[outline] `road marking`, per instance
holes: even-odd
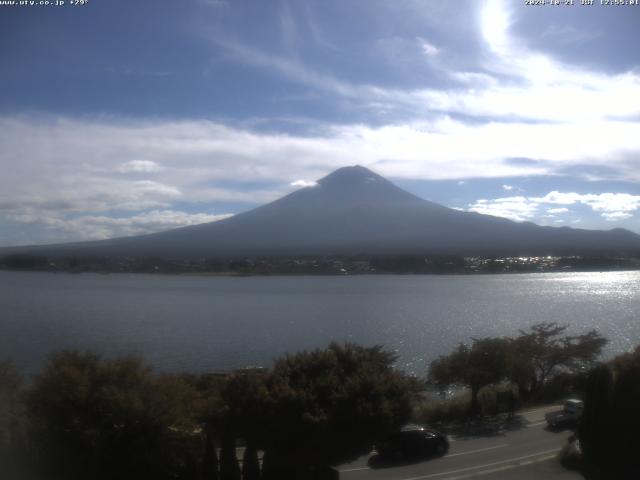
[[[546,456],[541,457],[534,460],[530,460],[519,463],[515,465],[509,465],[498,467],[493,469],[470,473],[459,476],[453,477],[448,477],[441,480],[463,480],[469,478],[496,473],[509,470],[515,468],[550,460],[556,457],[556,453]]]
[[[505,447],[509,446],[509,444],[502,444],[498,445],[474,450],[457,453],[445,455],[444,458],[454,457],[457,456],[482,452]]]
[[[532,458],[559,452],[559,448],[550,450],[506,460],[494,462],[482,465],[478,465],[450,471],[446,472],[435,473],[427,475],[415,477],[406,478],[402,480],[423,480],[436,477],[472,471],[507,463],[511,463]],[[509,467],[514,467],[527,464],[525,463],[520,463],[516,465],[510,465]]]
[[[479,448],[476,450],[470,450],[467,452],[452,453],[441,458],[457,457],[461,455],[469,455],[473,453],[477,453],[484,452],[491,450],[495,450],[497,448],[502,448],[510,446],[508,443],[502,443],[499,445],[494,445],[493,447]],[[361,470],[370,470],[372,467],[355,467],[353,468],[348,468],[345,470],[340,470],[340,472],[357,472]]]
[[[509,446],[509,444],[501,444],[499,445],[493,446],[480,449],[473,450],[451,454],[446,455],[441,458],[446,458],[470,454],[483,452],[499,448],[503,448]],[[369,470],[371,467],[354,467],[356,468],[346,469],[340,470],[340,472],[351,472],[356,471]]]
[[[542,422],[538,422],[526,425],[527,428],[538,426],[548,423],[545,421],[540,421]]]
[[[529,410],[525,410],[517,412],[519,415],[542,411],[560,408],[562,408],[562,404],[554,404],[548,406]]]
[[[344,469],[339,470],[339,473],[351,472],[364,470],[368,470],[371,468],[369,467],[356,467],[358,468]]]

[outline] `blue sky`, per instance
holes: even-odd
[[[456,208],[549,225],[607,229],[621,226],[640,233],[640,8],[635,6],[526,6],[523,1],[334,0],[184,0],[179,2],[91,0],[84,6],[0,6],[0,246],[105,238],[149,232],[220,219],[278,198],[342,166],[361,163],[421,197]]]

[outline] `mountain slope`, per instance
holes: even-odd
[[[221,221],[148,235],[93,242],[38,248],[38,252],[53,255],[159,256],[170,257],[213,257],[376,254],[428,254],[441,253],[464,255],[526,255],[629,252],[640,251],[640,236],[626,230],[597,231],[537,226],[532,223],[517,223],[506,219],[451,209],[415,196],[401,189],[382,177],[360,166],[342,168],[321,179],[316,186],[304,188],[266,205]]]

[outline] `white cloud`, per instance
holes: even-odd
[[[301,180],[297,180],[295,181],[290,183],[291,186],[296,187],[304,188],[307,187],[312,187],[317,185],[316,181]]]
[[[582,125],[585,137],[599,132],[595,123],[617,119],[628,119],[632,121],[640,115],[640,97],[636,93],[640,87],[640,75],[636,70],[618,74],[610,74],[573,66],[558,61],[546,54],[540,53],[512,34],[511,26],[516,20],[516,14],[524,14],[512,8],[512,4],[501,0],[488,0],[480,11],[479,27],[488,50],[483,67],[484,71],[461,71],[440,60],[436,66],[452,78],[467,84],[467,88],[431,88],[397,89],[368,84],[358,84],[341,79],[330,73],[318,71],[294,57],[282,57],[235,42],[211,39],[219,47],[223,47],[230,54],[229,59],[274,73],[307,86],[357,101],[355,105],[386,113],[395,111],[402,112],[403,118],[417,119],[444,112],[511,122],[514,118],[548,123],[569,122]],[[418,42],[423,54],[430,57],[438,56],[439,48],[419,36]],[[394,37],[394,42],[402,44],[404,39]]]
[[[424,39],[419,37],[418,39],[422,52],[428,57],[433,57],[439,54],[439,50],[436,46]]]
[[[510,115],[548,121],[587,123],[591,120],[617,118],[635,118],[640,112],[640,97],[632,95],[640,86],[640,76],[637,71],[613,75],[577,68],[559,62],[528,47],[522,40],[511,35],[510,27],[514,20],[512,4],[503,0],[489,0],[481,11],[480,24],[483,35],[494,56],[487,61],[486,68],[496,74],[514,77],[520,80],[519,84],[510,83],[482,91],[475,95],[464,94],[456,99],[448,99],[453,103],[457,102],[461,108],[491,115]]]
[[[124,173],[136,172],[137,173],[148,173],[161,171],[162,167],[155,162],[147,160],[133,160],[122,164],[117,167],[117,171]]]
[[[615,193],[605,193],[598,195],[589,195],[579,201],[590,206],[595,211],[601,213],[601,216],[607,220],[613,221],[631,218],[634,212],[640,208],[640,196],[627,194]]]
[[[599,213],[604,220],[611,221],[625,220],[633,217],[635,211],[640,210],[640,195],[620,193],[581,194],[570,192],[566,193],[553,191],[542,197],[525,197],[521,196],[492,199],[481,199],[468,206],[470,211],[503,217],[518,221],[532,220],[538,217],[544,217],[539,210],[542,206],[555,204],[566,205],[582,204],[589,207],[595,212]],[[566,213],[570,210],[565,207],[547,209],[546,212],[552,214]]]
[[[70,235],[79,240],[99,240],[117,237],[152,233],[187,226],[216,221],[231,217],[230,213],[217,215],[201,213],[192,214],[184,212],[171,210],[155,210],[128,217],[91,216],[87,215],[69,219],[53,216],[23,215],[14,217],[13,220],[21,223],[42,225],[58,234],[65,233]]]
[[[557,214],[569,212],[569,209],[563,207],[561,208],[553,208],[547,209],[547,212],[551,214]]]
[[[624,220],[632,217],[634,215],[632,214],[627,212],[621,211],[615,211],[613,212],[608,212],[602,213],[602,215],[605,219],[609,221],[613,221]]]
[[[153,210],[175,210],[174,203],[209,205],[224,202],[261,204],[275,199],[301,184],[289,185],[281,179],[317,179],[335,169],[353,163],[353,159],[387,177],[439,180],[536,175],[548,175],[585,163],[605,166],[627,180],[640,180],[638,159],[631,152],[640,152],[640,137],[637,125],[631,122],[603,122],[593,125],[599,134],[585,134],[584,125],[565,124],[491,123],[470,126],[444,115],[428,122],[370,127],[363,125],[343,125],[324,128],[315,135],[269,134],[240,129],[209,121],[71,119],[63,117],[0,117],[0,217],[57,212],[64,215],[96,215]],[[573,193],[550,192],[541,203],[561,205],[585,203],[610,221],[622,218],[620,212],[630,214],[638,208],[633,199],[615,194],[589,198]],[[520,219],[531,218],[532,210],[520,201],[495,207],[493,200],[473,207],[480,211]],[[247,178],[277,187],[247,189],[234,187],[232,183]],[[545,159],[536,163],[515,163],[504,160],[519,157]],[[135,167],[134,171],[124,172],[122,166]]]
[[[491,52],[487,59],[486,72],[468,72],[446,71],[449,75],[466,84],[466,88],[398,90],[363,84],[353,84],[326,73],[316,71],[297,60],[275,56],[239,44],[223,43],[237,61],[274,72],[312,88],[348,98],[353,105],[386,115],[397,113],[405,120],[375,128],[364,125],[336,126],[333,131],[342,145],[348,142],[358,143],[359,138],[371,139],[377,148],[366,152],[367,158],[379,150],[381,158],[399,159],[402,164],[391,173],[399,176],[433,173],[436,178],[464,178],[463,170],[473,176],[493,176],[532,175],[553,173],[553,169],[585,164],[610,167],[625,179],[640,180],[638,161],[640,157],[640,76],[637,71],[614,75],[574,68],[526,48],[508,32],[512,19],[508,7],[496,0],[488,3],[487,11],[481,16],[483,31]],[[551,167],[503,166],[503,160],[513,157],[534,158],[551,162]],[[479,117],[482,122],[470,124],[449,116]],[[411,165],[403,164],[405,157],[411,157]],[[447,168],[440,167],[446,160]]]
[[[165,196],[178,196],[182,193],[175,187],[170,186],[159,183],[154,181],[146,180],[136,181],[133,184],[135,189],[144,194],[159,194]]]
[[[506,218],[516,221],[525,221],[530,220],[536,216],[537,210],[537,205],[531,202],[525,197],[516,197],[500,198],[491,200],[483,199],[477,201],[469,207],[469,211]]]
[[[630,152],[640,152],[640,135],[635,135],[638,126],[629,122],[601,123],[598,135],[586,135],[582,126],[569,124],[555,125],[518,123],[469,126],[445,116],[430,122],[372,127],[361,125],[344,125],[327,128],[315,136],[257,133],[208,121],[117,120],[113,121],[61,118],[0,118],[0,211],[14,205],[28,205],[39,208],[64,204],[70,212],[100,212],[117,209],[165,208],[178,198],[183,202],[241,201],[261,204],[286,193],[287,188],[244,190],[220,185],[246,178],[267,183],[281,182],[281,178],[316,179],[339,167],[352,164],[354,158],[385,176],[430,179],[462,179],[554,174],[563,169],[591,162],[619,170],[619,175],[629,180],[640,179],[638,163],[634,164]],[[146,172],[118,173],[122,158],[145,158],[145,166],[162,165],[162,169],[152,172],[153,179],[139,177]],[[547,203],[575,203],[574,196],[551,191]],[[521,164],[504,161],[516,157],[541,158],[546,162]]]

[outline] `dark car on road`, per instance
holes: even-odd
[[[549,429],[553,430],[557,430],[565,428],[576,428],[579,424],[583,411],[584,407],[583,401],[576,399],[569,399],[564,402],[563,409],[559,411],[548,412],[545,416]]]
[[[409,425],[404,427],[399,431],[391,434],[383,440],[376,444],[375,448],[379,456],[384,459],[401,459],[437,456],[445,455],[449,448],[449,443],[446,436],[437,431],[424,426],[416,425]]]

